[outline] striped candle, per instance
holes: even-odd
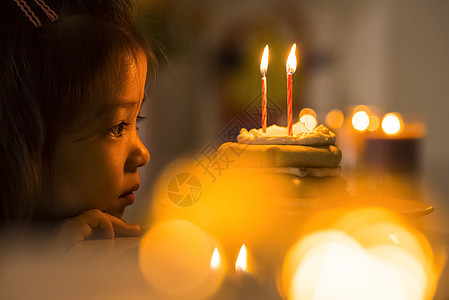
[[[293,44],[289,55],[287,61],[286,65],[287,79],[287,100],[288,122],[288,135],[290,136],[294,135],[292,133],[292,76],[293,74],[296,70],[297,61],[296,60],[296,44]]]
[[[262,85],[262,124],[263,132],[266,133],[267,121],[267,86],[266,75],[268,63],[268,60],[269,48],[267,44],[264,49],[261,61],[260,67],[260,71],[262,75],[261,83]]]

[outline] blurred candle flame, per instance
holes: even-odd
[[[329,127],[334,128],[336,129],[341,127],[343,125],[344,121],[344,116],[343,112],[339,109],[332,109],[326,116],[326,123]]]
[[[435,263],[433,251],[424,235],[417,230],[412,224],[402,217],[386,209],[370,207],[349,209],[334,209],[321,212],[315,215],[303,226],[309,229],[303,232],[300,239],[289,249],[285,258],[282,273],[282,285],[285,298],[294,299],[403,299],[428,300],[433,299],[438,278],[438,270]]]
[[[296,70],[297,64],[296,53],[296,43],[294,43],[289,54],[286,65],[286,69],[287,73],[294,73]]]
[[[245,245],[244,243],[241,247],[236,261],[235,268],[236,271],[247,271],[247,250]]]
[[[179,219],[172,219],[159,222],[152,226],[142,239],[139,249],[139,264],[142,274],[148,283],[166,299],[206,299],[218,289],[224,276],[224,269],[217,252],[210,261],[211,244],[215,244],[216,239],[209,235],[198,225],[187,220]],[[211,267],[217,266],[212,273]],[[178,245],[183,245],[182,250]]]
[[[371,132],[375,131],[379,128],[380,124],[380,120],[379,119],[375,114],[371,114],[369,117],[369,125],[367,129],[367,130]]]
[[[402,132],[403,128],[403,124],[402,117],[397,113],[388,113],[383,117],[382,122],[382,128],[384,132],[388,135],[396,135]]]
[[[353,127],[358,131],[364,131],[368,128],[370,119],[369,116],[366,111],[359,111],[353,114],[352,121]]]
[[[264,49],[263,54],[261,60],[260,67],[260,71],[263,77],[264,76],[266,75],[268,65],[269,49],[268,45],[266,45]]]
[[[210,265],[211,269],[218,269],[220,265],[221,261],[220,255],[218,249],[219,248],[215,248],[212,255]]]

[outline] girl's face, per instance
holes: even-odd
[[[148,163],[150,158],[149,152],[140,139],[136,127],[136,123],[144,94],[144,89],[147,69],[146,60],[142,55],[132,67],[123,88],[116,98],[111,100],[113,116],[106,115],[95,120],[88,132],[80,134],[86,138],[80,138],[79,134],[61,137],[56,146],[50,210],[51,215],[60,219],[77,215],[87,210],[95,208],[121,218],[126,207],[134,202],[134,191],[138,189],[140,183],[138,169]]]

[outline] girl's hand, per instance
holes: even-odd
[[[64,242],[64,244],[72,246],[76,243],[91,237],[102,239],[111,239],[117,236],[139,236],[141,232],[141,227],[138,225],[133,225],[127,224],[121,219],[96,209],[92,209],[84,212],[77,216],[69,219],[64,222],[58,233],[58,240]]]

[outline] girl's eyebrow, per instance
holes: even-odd
[[[115,105],[114,106],[118,108],[131,108],[135,106],[138,106],[139,104],[144,105],[142,104],[146,101],[147,97],[146,92],[143,97],[142,101],[123,101],[119,102]]]
[[[118,108],[133,108],[134,106],[138,106],[140,103],[140,101],[122,101],[124,102],[120,102],[115,105],[114,106]]]

